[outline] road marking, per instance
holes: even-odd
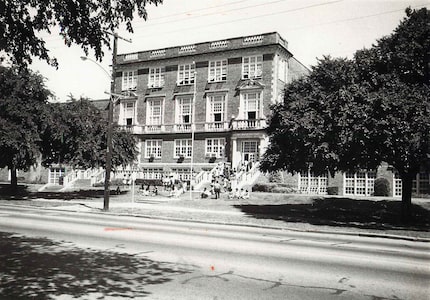
[[[128,230],[132,230],[132,228],[119,228],[111,227],[107,227],[103,229],[105,230],[103,231],[119,231]]]

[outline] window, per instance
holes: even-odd
[[[162,179],[163,177],[164,171],[163,173],[163,168],[143,168],[142,172],[143,176],[143,179]]]
[[[175,146],[175,150],[174,157],[176,157],[176,158],[181,156],[186,157],[191,157],[192,155],[192,140],[190,139],[178,139],[174,141]]]
[[[128,90],[136,90],[137,84],[137,71],[126,71],[122,72],[122,89],[123,91]]]
[[[52,184],[60,184],[60,177],[64,177],[65,175],[65,168],[55,168],[55,167],[49,169],[49,177],[48,182]]]
[[[344,174],[344,191],[345,195],[358,195],[369,196],[373,194],[374,188],[374,181],[376,177],[376,171],[362,171],[355,173],[348,173]]]
[[[187,181],[191,180],[191,176],[190,169],[188,168],[172,168],[172,172],[176,173],[178,177],[179,180],[183,181]]]
[[[242,60],[242,79],[257,78],[261,77],[262,73],[262,66],[263,58],[262,54],[257,56],[243,57]]]
[[[243,100],[244,115],[244,119],[249,120],[255,120],[259,118],[260,118],[260,98],[261,92],[251,92],[242,94]]]
[[[402,194],[402,181],[397,171],[393,175],[394,188],[393,191],[393,196],[401,196]]]
[[[412,193],[419,195],[424,194],[430,194],[430,173],[421,172],[420,173],[419,172],[414,180],[413,178],[412,185]],[[401,196],[402,194],[402,181],[398,173],[399,172],[395,172],[393,176],[394,178],[394,196]]]
[[[211,61],[209,64],[208,81],[210,82],[225,81],[227,78],[227,60],[221,60],[217,61]]]
[[[418,195],[423,194],[429,194],[430,192],[430,174],[425,172],[421,172],[417,174],[416,179],[413,180],[412,192]]]
[[[184,65],[179,65],[178,70],[178,85],[187,85],[192,84],[194,83],[195,71],[195,65],[193,64],[188,64]]]
[[[225,94],[212,94],[214,95],[209,95],[207,98],[207,122],[211,123],[207,125],[211,129],[223,128],[225,119],[225,98],[226,98]]]
[[[157,158],[161,158],[162,154],[162,140],[146,140],[145,143],[145,157],[148,158],[152,157]]]
[[[122,104],[121,102],[122,111],[121,113],[122,117],[121,124],[119,125],[124,125],[129,126],[134,125],[135,109],[135,102],[123,102]]]
[[[220,158],[224,156],[224,151],[225,139],[223,138],[215,138],[211,139],[206,139],[206,148],[205,155],[208,156]]]
[[[315,176],[315,174],[309,170],[306,172],[300,172],[299,175],[299,191],[303,193],[312,194],[325,194],[327,190],[328,180],[328,179],[327,175],[321,176]]]
[[[176,103],[176,121],[177,129],[191,129],[192,115],[192,96],[186,96],[182,97],[178,97]]]
[[[286,83],[287,82],[288,70],[288,63],[286,59],[280,58],[278,62],[279,76],[279,80],[280,80]]]
[[[162,125],[163,119],[162,121],[163,115],[163,99],[148,99],[147,102],[147,125]]]
[[[149,71],[148,87],[150,88],[157,87],[163,87],[164,85],[164,77],[165,69],[164,67],[162,68],[150,68]]]

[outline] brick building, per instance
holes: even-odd
[[[137,136],[139,140],[140,152],[138,164],[144,178],[159,178],[163,173],[172,171],[179,173],[182,178],[188,180],[191,167],[196,174],[204,170],[211,170],[218,162],[225,162],[232,168],[238,168],[246,162],[256,163],[266,148],[268,140],[265,130],[267,118],[270,114],[270,105],[282,100],[282,92],[285,85],[294,79],[308,74],[309,70],[296,60],[288,50],[287,43],[277,32],[250,36],[128,54],[117,55],[115,91],[128,96],[121,99],[114,112],[114,121]]]

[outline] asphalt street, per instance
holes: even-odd
[[[0,210],[0,232],[19,234],[20,236],[44,238],[63,243],[70,243],[75,247],[108,253],[126,253],[136,259],[142,259],[154,262],[153,266],[168,264],[172,273],[165,276],[169,280],[141,281],[137,280],[128,284],[134,286],[126,296],[133,297],[139,285],[146,291],[138,295],[152,299],[386,299],[427,299],[430,294],[430,246],[428,242],[350,235],[319,233],[241,226],[184,222],[146,218],[60,211],[2,206]],[[107,299],[124,299],[124,295],[109,293],[104,289],[90,289],[79,298],[92,299],[103,297]],[[37,289],[35,294],[55,295],[54,299],[68,299],[73,293],[55,294],[55,286],[49,290]],[[68,274],[67,266],[55,266],[59,274]],[[13,263],[2,273],[14,277]],[[3,260],[8,260],[7,254],[3,253]],[[114,291],[116,286],[110,286],[109,291]],[[87,278],[90,282],[98,278]],[[28,265],[29,270],[35,266]]]

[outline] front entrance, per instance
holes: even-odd
[[[259,154],[258,149],[259,141],[257,140],[243,140],[241,144],[241,156],[242,162],[255,162],[259,160]]]

